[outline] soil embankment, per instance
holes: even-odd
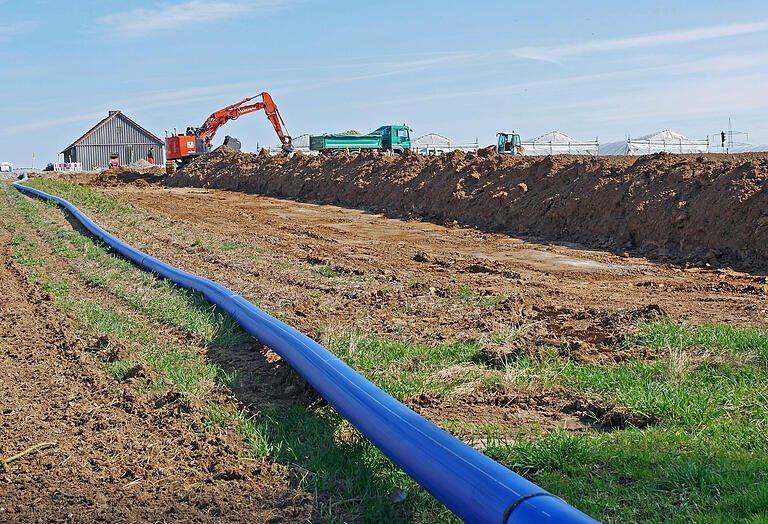
[[[680,155],[660,154],[638,157],[507,157],[498,155],[478,156],[455,152],[437,158],[410,154],[399,157],[368,154],[327,158],[298,155],[291,157],[248,154],[221,147],[163,181],[166,185],[218,188],[373,210],[392,216],[420,218],[438,222],[456,221],[488,231],[538,237],[551,241],[576,242],[603,249],[647,255],[660,261],[764,270],[768,265],[768,153],[731,155]]]

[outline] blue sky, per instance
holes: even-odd
[[[392,1],[386,2],[287,0],[78,1],[0,0],[0,160],[28,167],[34,150],[38,166],[57,159],[57,153],[113,109],[119,109],[161,137],[166,129],[200,124],[212,111],[264,90],[272,93],[292,135],[350,130],[368,131],[386,123],[408,123],[416,136],[434,131],[458,141],[492,143],[498,130],[515,129],[528,139],[555,129],[584,140],[598,138],[602,143],[670,128],[697,139],[721,131],[732,116],[735,129],[749,131],[749,143],[768,143],[768,2],[763,1],[525,2]],[[215,146],[228,134],[239,137],[246,151],[278,140],[262,113],[255,113],[228,124],[216,135]]]

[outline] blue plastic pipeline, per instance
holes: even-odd
[[[68,210],[88,231],[134,263],[180,286],[201,292],[209,301],[228,313],[250,334],[277,353],[297,371],[342,415],[391,460],[455,514],[468,523],[508,524],[515,523],[593,523],[597,521],[496,462],[434,425],[381,390],[312,339],[267,314],[231,290],[210,280],[182,271],[148,255],[119,240],[101,228],[77,208],[65,200],[22,185],[28,179],[24,173],[24,178],[13,184],[16,188],[56,202]]]

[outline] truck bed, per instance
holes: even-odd
[[[345,135],[325,134],[323,135],[314,135],[310,136],[310,150],[318,151],[340,149],[382,149],[382,137],[379,135]]]

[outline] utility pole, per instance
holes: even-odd
[[[733,133],[732,126],[731,117],[729,117],[728,136],[728,148],[726,149],[726,153],[730,153],[729,152],[733,145]]]
[[[726,153],[730,153],[730,149],[731,149],[736,145],[748,145],[747,143],[739,142],[734,142],[734,135],[744,135],[746,140],[748,140],[748,132],[734,131],[732,127],[732,121],[730,116],[728,122],[728,131],[720,131],[721,150]]]

